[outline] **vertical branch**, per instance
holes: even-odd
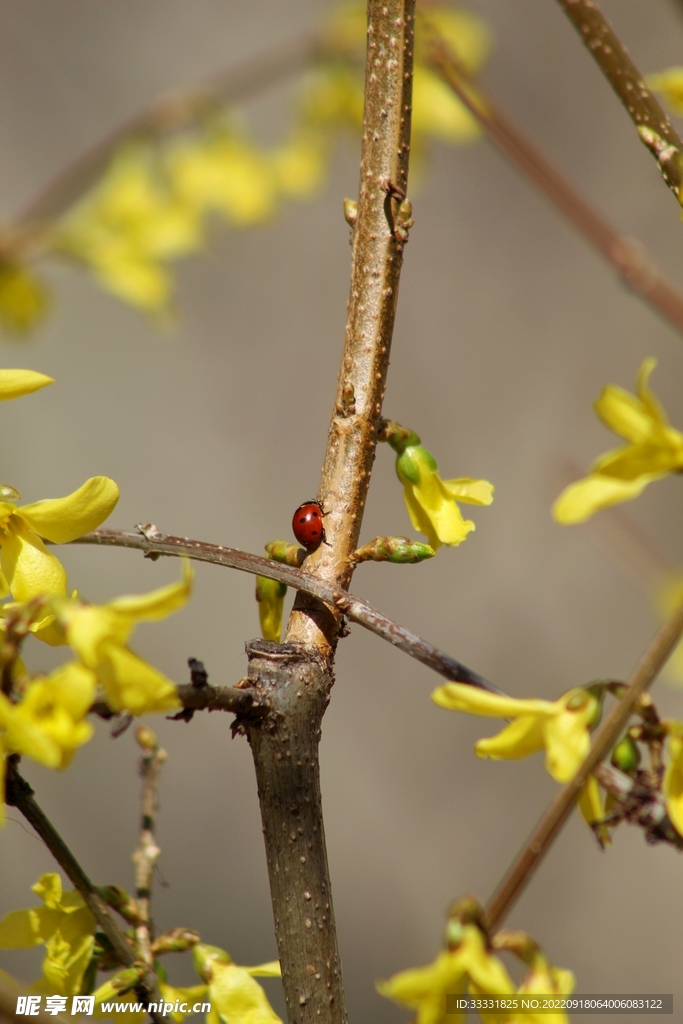
[[[313,577],[348,588],[353,569],[348,559],[358,542],[384,396],[408,216],[403,200],[407,189],[412,80],[414,0],[369,0],[364,122],[358,212],[354,229],[351,286],[345,339],[335,407],[329,431],[319,496],[328,514],[325,521],[327,540],[307,561],[306,569]],[[269,708],[269,713],[258,718],[247,712],[236,725],[247,734],[255,764],[284,993],[290,1024],[347,1024],[325,842],[319,776],[318,749],[322,719],[333,683],[332,662],[338,631],[338,619],[323,604],[298,595],[283,646],[254,640],[248,647],[249,677],[245,684],[255,693],[254,707]]]
[[[357,546],[377,440],[377,427],[382,411],[405,240],[394,228],[400,197],[407,190],[411,120],[414,0],[369,0],[364,122],[357,221],[353,230],[352,268],[346,330],[334,412],[332,416],[318,496],[327,513],[325,521],[327,540],[305,563],[306,572],[348,588],[353,568],[346,559]],[[299,595],[287,630],[286,641],[316,647],[325,655],[335,648],[336,628],[329,614],[305,596]]]
[[[642,76],[599,8],[592,0],[557,0],[578,32],[584,43],[624,106],[637,128],[640,139],[656,159],[665,182],[679,200],[683,199],[681,188],[683,181],[683,143],[659,103],[646,84]]]
[[[139,844],[132,858],[135,865],[136,898],[139,910],[139,920],[135,928],[135,941],[140,959],[151,969],[154,959],[151,947],[153,939],[153,928],[151,920],[151,896],[154,868],[161,852],[155,841],[155,822],[158,805],[157,790],[160,771],[167,758],[166,752],[159,747],[154,733],[145,726],[139,726],[136,732],[136,739],[144,752],[140,765],[140,773],[142,780],[142,808]]]

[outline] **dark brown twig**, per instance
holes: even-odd
[[[336,585],[314,577],[308,573],[265,558],[228,547],[153,532],[139,533],[100,529],[79,538],[72,543],[130,548],[142,551],[148,556],[185,556],[198,560],[277,580],[328,605],[354,622],[358,623],[449,680],[466,683],[497,693],[503,692],[480,675],[387,617],[360,598],[355,597]],[[179,690],[183,700],[195,700],[182,686]],[[225,710],[244,710],[239,708],[226,706]],[[197,705],[186,703],[185,707],[193,707]],[[201,707],[211,707],[200,703]]]
[[[558,0],[560,6],[574,26],[588,50],[626,109],[637,130],[642,143],[647,147],[655,158],[665,181],[679,201],[683,197],[680,192],[683,181],[683,165],[681,161],[683,143],[657,100],[594,0]]]
[[[623,281],[672,325],[678,332],[683,332],[683,296],[664,276],[639,241],[622,235],[569,183],[488,95],[466,77],[460,64],[442,42],[433,39],[429,49],[431,63],[480,124],[491,140],[519,171],[531,181],[586,240],[616,269]]]
[[[552,802],[494,893],[487,907],[487,918],[491,928],[497,928],[528,884],[539,865],[571,813],[578,797],[589,776],[610,751],[624,730],[638,697],[648,689],[663,666],[683,633],[683,605],[681,605],[660,629],[639,663],[622,698],[607,717],[596,735],[590,751],[574,778],[563,787]]]

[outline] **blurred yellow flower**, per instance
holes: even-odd
[[[458,946],[440,953],[434,962],[424,967],[406,970],[376,985],[381,995],[417,1011],[414,1024],[461,1024],[467,1016],[466,1012],[446,1014],[446,995],[463,995],[467,992],[502,996],[513,995],[516,989],[502,962],[489,952],[481,932],[475,924],[464,924],[462,928],[462,937]],[[492,1022],[501,1020],[500,1015],[490,1015],[480,1011],[483,1022]]]
[[[46,955],[43,965],[43,977],[30,987],[36,992],[69,996],[80,993],[83,976],[92,955],[94,944],[95,918],[86,907],[78,891],[63,891],[60,876],[55,873],[43,874],[32,889],[43,900],[44,906],[11,912],[0,921],[0,949],[28,948],[43,943],[46,947]]]
[[[646,83],[652,90],[661,94],[669,104],[674,113],[683,116],[683,66],[672,66],[659,73],[655,73],[645,76]]]
[[[26,334],[42,320],[50,306],[50,297],[46,288],[28,267],[14,262],[0,261],[0,324],[4,330],[11,334],[20,335]]]
[[[628,441],[627,445],[606,453],[595,461],[587,477],[567,487],[553,505],[553,516],[560,524],[582,523],[598,510],[637,497],[648,484],[683,468],[683,434],[669,425],[665,412],[648,386],[649,377],[656,364],[656,360],[648,359],[643,362],[637,377],[637,397],[616,386],[607,385],[595,405],[595,410],[606,426]]]
[[[134,715],[175,709],[180,706],[175,685],[164,675],[133,652],[126,644],[137,623],[163,619],[183,606],[191,593],[192,569],[185,563],[182,580],[143,595],[121,597],[99,606],[84,604],[77,600],[65,598],[52,602],[55,618],[50,642],[68,644],[77,655],[80,663],[103,688],[108,705],[115,711],[126,710]]]

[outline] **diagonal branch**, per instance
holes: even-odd
[[[527,885],[573,810],[576,801],[589,776],[610,750],[623,732],[639,696],[649,688],[683,634],[683,603],[664,624],[656,635],[637,666],[622,698],[607,717],[598,732],[588,755],[572,780],[561,789],[545,813],[494,893],[487,907],[487,918],[492,929],[498,927]]]
[[[250,57],[227,69],[209,77],[200,85],[183,90],[176,90],[155,100],[151,105],[118,126],[92,147],[80,155],[49,181],[42,191],[19,215],[13,224],[20,232],[12,238],[21,239],[21,228],[29,228],[60,216],[96,182],[106,168],[116,148],[127,139],[162,135],[185,128],[218,107],[271,85],[307,65],[322,51],[320,35],[308,33]]]
[[[607,20],[593,0],[557,0],[561,8],[573,24],[591,55],[621,101],[637,129],[641,140],[657,160],[663,178],[676,197],[682,201],[683,167],[681,162],[683,143],[660,105]]]
[[[628,287],[637,293],[678,331],[683,332],[683,296],[666,278],[638,240],[621,235],[558,171],[510,119],[477,84],[472,83],[455,57],[442,42],[433,38],[429,51],[432,65],[477,120],[492,142],[550,201],[583,237],[614,267]]]
[[[348,619],[361,625],[449,680],[466,683],[496,693],[502,692],[482,676],[384,615],[365,601],[350,594],[335,584],[315,578],[311,574],[262,557],[231,548],[159,533],[145,528],[145,533],[137,533],[100,529],[76,539],[71,543],[130,548],[143,551],[146,557],[180,556],[227,567],[277,580],[329,606]],[[192,691],[192,686],[182,687],[181,697],[188,708],[219,707],[202,695],[204,689]],[[227,696],[227,701],[246,699],[244,691],[238,691],[243,697]],[[245,710],[239,707],[222,704],[222,708],[228,710]]]
[[[137,963],[137,958],[122,929],[111,913],[110,909],[73,854],[35,800],[32,788],[20,774],[13,758],[9,758],[7,763],[6,796],[6,805],[17,807],[42,840],[81,896],[100,927],[110,941],[112,948],[123,967],[134,967]],[[155,983],[150,975],[141,985],[141,993],[147,1003],[153,1001],[158,1002]],[[163,1024],[163,1015],[150,1011],[150,1015],[157,1024]]]

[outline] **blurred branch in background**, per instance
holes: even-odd
[[[429,53],[432,65],[480,124],[491,140],[519,171],[547,197],[555,207],[572,225],[617,271],[627,286],[636,292],[677,330],[683,333],[683,296],[664,276],[638,240],[621,235],[557,170],[487,94],[467,76],[465,69],[436,35],[430,41]]]
[[[683,166],[681,162],[683,142],[671,124],[666,114],[648,87],[644,79],[606,19],[593,0],[558,0],[559,4],[576,29],[586,47],[621,101],[635,125],[642,143],[648,148],[657,161],[663,178],[679,201],[683,201]]]

